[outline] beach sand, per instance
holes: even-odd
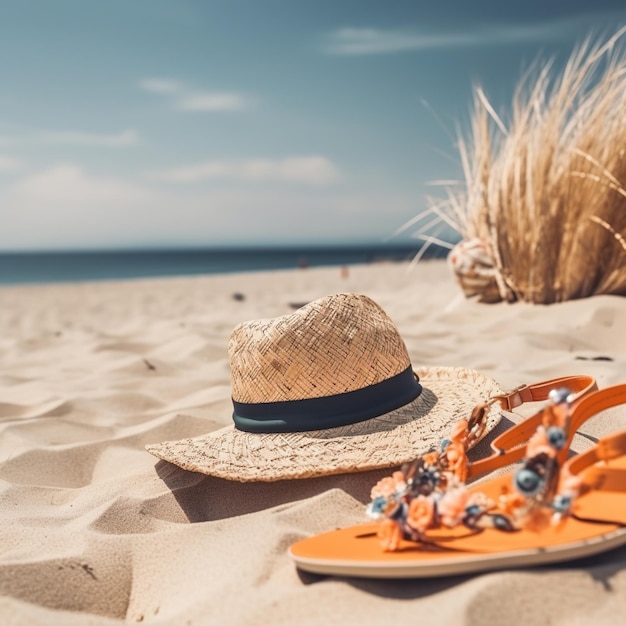
[[[231,423],[231,411],[227,340],[234,325],[243,320],[286,314],[295,306],[332,292],[351,291],[367,294],[381,304],[398,326],[415,365],[468,366],[493,376],[504,388],[570,374],[593,374],[601,387],[626,381],[626,298],[604,296],[547,306],[520,304],[483,305],[463,298],[444,261],[427,261],[413,268],[393,263],[350,267],[347,277],[337,268],[115,282],[7,287],[0,288],[0,623],[57,625],[143,623],[180,625],[325,624],[563,624],[616,624],[626,615],[626,547],[591,559],[547,567],[441,579],[386,581],[330,578],[299,573],[286,555],[289,544],[307,535],[362,521],[370,488],[386,471],[273,483],[235,483],[185,471],[156,459],[144,450],[145,444],[197,435]],[[592,444],[594,438],[626,427],[626,407],[602,413],[587,424],[573,442],[577,452]],[[473,450],[473,457],[486,454],[488,440]]]

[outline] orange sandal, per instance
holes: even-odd
[[[467,479],[504,467],[522,459],[526,450],[526,444],[530,438],[541,424],[543,411],[539,412],[516,424],[500,435],[490,444],[494,454],[488,457],[474,461],[468,467]],[[509,412],[523,404],[531,402],[545,401],[549,399],[551,391],[562,388],[567,389],[571,392],[571,404],[574,405],[582,398],[597,390],[597,384],[593,376],[575,375],[557,378],[528,385],[522,385],[509,392],[493,397],[491,402],[498,401],[503,409]],[[569,449],[573,436],[583,422],[579,421],[572,423],[565,446],[565,451]],[[471,423],[468,429],[472,430]]]
[[[511,474],[494,478],[476,487],[467,487],[459,477],[458,446],[467,427],[460,423],[453,431],[450,441],[438,452],[427,454],[374,487],[369,511],[378,521],[314,536],[295,543],[290,549],[290,555],[300,569],[317,573],[369,577],[430,577],[551,563],[593,555],[626,544],[626,431],[602,439],[596,446],[564,463],[568,445],[577,427],[596,413],[626,402],[626,383],[576,398],[559,391],[552,394],[553,402],[542,410],[539,425],[528,442],[524,463]]]
[[[573,375],[530,384],[523,384],[508,392],[504,392],[475,407],[467,421],[467,431],[461,443],[463,456],[461,460],[468,470],[461,478],[465,480],[509,465],[523,458],[528,440],[541,423],[543,412],[541,411],[512,426],[493,440],[490,446],[494,453],[488,457],[471,462],[466,458],[467,451],[481,439],[484,433],[488,416],[488,408],[497,401],[503,410],[510,412],[523,404],[548,400],[553,389],[567,389],[570,393],[570,401],[573,406],[582,398],[597,390],[597,383],[593,377],[584,375]],[[582,422],[576,422],[565,444],[568,450],[572,438]]]

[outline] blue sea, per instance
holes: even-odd
[[[302,267],[337,266],[371,263],[382,261],[408,261],[418,252],[419,244],[413,246],[374,246],[309,247],[275,248],[242,248],[163,250],[11,253],[0,253],[0,284],[67,282],[173,276],[276,270]],[[432,246],[425,257],[444,256],[447,250]]]

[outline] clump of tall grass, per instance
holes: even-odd
[[[601,294],[626,294],[626,60],[620,40],[626,31],[624,27],[604,44],[585,42],[574,51],[561,71],[555,73],[552,61],[538,64],[520,80],[506,122],[498,115],[480,88],[475,90],[469,137],[459,139],[459,150],[465,179],[461,189],[447,184],[447,199],[432,203],[427,212],[436,220],[453,226],[465,240],[479,239],[488,251],[494,267],[491,296],[484,299],[549,303]],[[437,240],[424,229],[419,236],[428,242]]]

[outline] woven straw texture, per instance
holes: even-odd
[[[323,397],[354,391],[386,380],[406,370],[411,364],[407,349],[394,324],[381,307],[368,297],[358,294],[335,294],[312,302],[291,314],[272,319],[247,321],[233,329],[229,343],[233,400],[248,403],[263,403]]]
[[[240,431],[231,426],[198,437],[147,446],[149,452],[184,469],[242,482],[296,479],[398,466],[431,449],[437,449],[456,421],[469,415],[474,406],[502,392],[500,386],[491,378],[472,370],[461,368],[416,368],[424,392],[414,401],[385,415],[352,425],[322,430],[296,433],[254,434]],[[484,435],[493,429],[500,420],[501,410],[496,402],[490,409]]]

